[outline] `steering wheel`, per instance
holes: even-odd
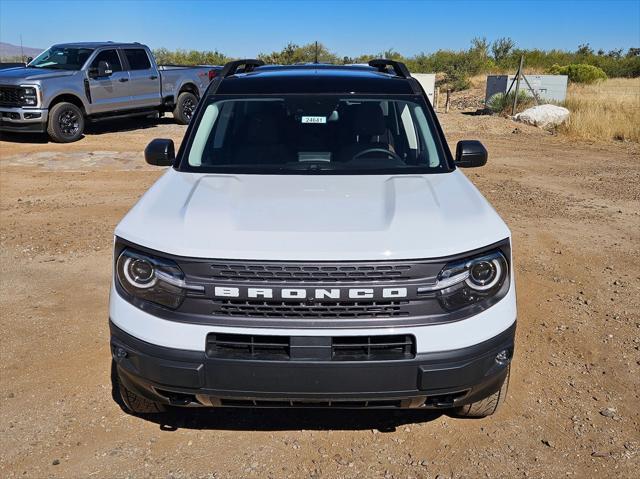
[[[393,158],[399,161],[403,161],[401,157],[393,151],[385,148],[376,147],[378,148],[370,148],[362,151],[356,154],[351,160],[355,160],[361,157],[375,152],[387,154]]]

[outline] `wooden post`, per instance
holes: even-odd
[[[440,87],[435,87],[434,98],[434,109],[437,113],[438,112],[439,102]]]
[[[446,94],[445,113],[448,113],[450,108],[450,99],[451,89],[447,89]]]
[[[520,78],[522,74],[523,67],[524,61],[524,55],[521,55],[520,63],[516,76],[516,87],[514,97],[512,112],[512,116],[516,115],[516,110],[519,90],[520,84]]]

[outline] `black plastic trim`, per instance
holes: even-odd
[[[341,400],[402,399],[422,398],[422,404],[435,396],[431,403],[431,407],[452,407],[479,400],[498,390],[507,373],[508,363],[499,363],[495,358],[498,353],[506,349],[513,356],[516,323],[490,340],[468,347],[455,350],[418,354],[415,359],[394,361],[260,361],[208,358],[204,352],[179,350],[153,345],[135,338],[121,330],[110,321],[112,351],[121,379],[126,387],[152,400],[168,403],[166,392],[228,399]],[[452,396],[451,403],[443,400],[444,396]]]
[[[373,59],[368,62],[369,66],[377,69],[381,72],[387,72],[386,66],[391,66],[397,76],[404,78],[408,78],[411,76],[408,69],[404,63],[392,60],[384,59]]]
[[[233,75],[238,71],[241,66],[244,66],[243,72],[247,72],[252,71],[257,67],[265,65],[264,61],[255,59],[242,59],[229,62],[224,65],[221,71],[219,76],[223,78]]]
[[[27,122],[19,123],[21,122],[10,122],[0,119],[0,132],[21,133],[43,133],[46,129],[46,123],[41,121]]]

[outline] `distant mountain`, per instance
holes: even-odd
[[[9,43],[0,42],[0,58],[11,58],[18,57],[23,53],[25,57],[34,57],[41,53],[44,49],[40,48],[36,48],[23,46],[22,48],[18,45],[9,44]]]

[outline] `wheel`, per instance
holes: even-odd
[[[479,401],[462,406],[455,410],[456,415],[464,417],[474,417],[478,418],[490,416],[496,412],[496,411],[506,398],[508,387],[510,372],[510,365],[506,376],[499,390],[487,397]]]
[[[178,124],[186,125],[190,122],[198,103],[198,99],[193,93],[187,92],[183,92],[179,94],[175,107],[173,111],[173,115]]]
[[[163,404],[149,400],[136,394],[128,389],[122,383],[119,377],[115,363],[112,363],[112,378],[114,393],[117,393],[116,401],[128,412],[132,414],[155,414],[165,412],[167,408]]]
[[[71,103],[65,102],[55,104],[51,109],[50,108],[47,129],[47,133],[53,141],[60,143],[67,143],[77,141],[82,137],[85,125],[84,116],[80,108]]]

